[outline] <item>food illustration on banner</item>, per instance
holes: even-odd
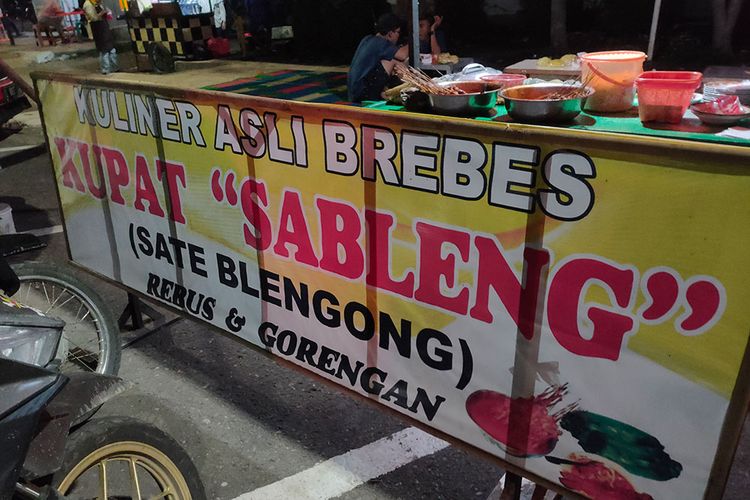
[[[651,495],[637,492],[631,483],[619,472],[603,463],[589,458],[583,455],[571,454],[567,460],[556,460],[564,464],[560,476],[560,483],[574,491],[582,494],[594,500],[654,500]]]
[[[553,407],[561,403],[567,392],[567,385],[549,388],[537,396],[512,398],[504,394],[490,390],[475,391],[466,401],[466,410],[470,417],[493,442],[512,455],[520,457],[534,457],[543,456],[553,451],[561,433],[559,425],[562,416],[578,407],[576,402],[551,413]]]

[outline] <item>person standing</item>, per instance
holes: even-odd
[[[89,24],[95,44],[96,48],[100,55],[100,69],[103,74],[119,71],[117,55],[114,45],[114,39],[108,23],[108,18],[111,17],[111,12],[102,5],[100,0],[86,0],[83,5],[83,9]]]
[[[360,102],[364,100],[380,100],[396,64],[402,63],[408,58],[408,46],[397,47],[400,36],[401,26],[401,20],[392,13],[382,14],[376,24],[376,34],[368,35],[361,40],[350,65],[347,81],[349,100],[353,102]]]
[[[21,33],[15,22],[9,15],[4,12],[5,9],[4,4],[0,10],[0,15],[2,18],[2,23],[3,27],[8,35],[13,38],[21,36]]]
[[[213,4],[214,24],[216,34],[219,38],[223,38],[225,35],[225,31],[227,26],[226,23],[227,16],[225,7],[224,0],[215,0],[215,3]]]

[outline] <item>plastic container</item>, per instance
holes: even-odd
[[[505,88],[513,87],[523,85],[526,79],[526,76],[522,74],[505,73],[503,74],[498,74],[481,76],[480,80],[487,83],[490,88],[497,90],[501,90]]]
[[[635,80],[643,71],[643,63],[647,57],[645,53],[638,51],[609,51],[588,53],[581,56],[582,81],[595,90],[594,94],[586,101],[584,109],[589,111],[604,112],[619,112],[628,110],[632,107],[635,93],[634,84]]]
[[[642,73],[636,80],[639,102],[639,117],[642,122],[680,123],[690,103],[695,91],[701,84],[702,76],[701,72],[679,71],[651,71]]]

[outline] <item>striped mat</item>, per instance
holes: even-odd
[[[348,101],[346,81],[348,73],[342,72],[321,72],[306,70],[282,70],[266,74],[260,74],[253,77],[237,79],[227,82],[204,87],[204,89],[289,100],[308,102],[338,104],[352,104]]]

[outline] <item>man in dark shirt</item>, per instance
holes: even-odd
[[[396,64],[405,61],[408,56],[408,46],[397,47],[397,43],[400,36],[401,22],[399,18],[389,13],[381,16],[376,23],[376,34],[366,36],[360,43],[355,53],[350,66],[348,77],[348,91],[350,102],[360,102],[364,100],[381,100],[383,92]]]

